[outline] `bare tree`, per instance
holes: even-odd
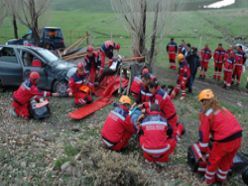
[[[6,11],[4,10],[6,10],[6,6],[4,2],[1,0],[0,1],[0,11],[1,9],[0,14],[0,25],[1,25],[6,15]]]
[[[20,3],[18,15],[18,19],[19,19],[21,23],[28,27],[32,32],[34,40],[34,44],[38,44],[40,39],[39,32],[39,20],[43,14],[47,11],[50,1],[51,0],[21,0]]]
[[[12,22],[14,33],[14,37],[17,38],[18,38],[18,33],[17,18],[17,14],[18,6],[20,1],[18,0],[3,0],[6,6],[6,10],[8,15],[12,17]]]
[[[113,10],[116,12],[126,29],[130,33],[132,41],[132,48],[134,56],[146,56],[148,63],[152,64],[154,57],[156,53],[156,48],[157,38],[163,36],[165,32],[165,27],[167,16],[173,5],[173,0],[111,0]],[[147,46],[151,46],[148,48]]]

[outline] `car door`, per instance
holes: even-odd
[[[23,61],[24,66],[23,69],[23,74],[24,78],[27,78],[29,76],[30,72],[35,71],[39,73],[41,77],[39,83],[38,82],[38,87],[41,89],[46,89],[44,90],[50,89],[48,81],[48,75],[45,69],[46,67],[46,65],[41,57],[34,52],[25,48],[20,51],[21,58]],[[42,65],[34,65],[34,60],[39,60],[41,64]]]
[[[4,47],[0,47],[0,83],[4,86],[18,86],[22,83],[23,79],[23,67],[20,60],[16,50],[12,47],[6,46],[2,46]]]

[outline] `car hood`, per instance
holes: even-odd
[[[71,63],[65,62],[67,61],[59,60],[57,61],[55,62],[57,63],[53,63],[55,68],[57,69],[55,70],[69,70],[71,68],[76,67],[76,65]]]
[[[68,80],[68,79],[67,75],[70,70],[71,72],[71,69],[75,69],[76,67],[76,65],[74,64],[72,64],[62,60],[58,60],[58,61],[51,62],[49,66],[49,68],[47,68],[47,72],[53,76],[58,80]]]

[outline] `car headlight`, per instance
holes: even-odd
[[[74,68],[69,69],[67,73],[66,78],[68,79],[76,72],[77,68],[76,67],[72,67]]]

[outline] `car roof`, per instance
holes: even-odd
[[[18,45],[0,45],[0,48],[5,47],[9,47],[17,49],[30,49],[35,51],[44,49],[39,47],[34,46],[30,46]]]
[[[59,27],[45,27],[42,29],[62,29]]]

